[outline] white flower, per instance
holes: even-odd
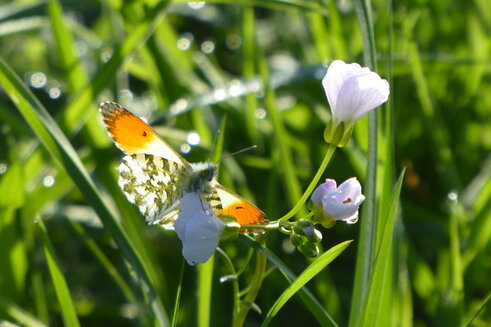
[[[317,209],[316,219],[326,227],[330,227],[334,224],[334,220],[342,220],[351,223],[355,223],[357,220],[359,207],[366,197],[361,192],[361,186],[355,177],[354,177],[347,180],[337,187],[335,179],[326,179],[326,182],[320,185],[313,193],[312,200]]]
[[[216,250],[222,231],[224,228],[224,224],[221,220],[217,218],[209,203],[201,198],[198,193],[186,193],[182,198],[180,204],[180,213],[174,224],[175,230],[183,245],[182,253],[188,264],[193,265],[206,262]]]
[[[388,82],[380,77],[377,73],[369,71],[369,68],[363,67],[356,63],[348,64],[340,60],[335,60],[329,66],[322,83],[325,90],[334,120],[338,122],[355,122],[372,110],[386,102],[390,93]]]

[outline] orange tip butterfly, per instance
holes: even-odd
[[[146,123],[119,104],[107,101],[100,104],[100,110],[109,135],[120,149],[126,154],[119,168],[119,185],[129,201],[137,206],[149,224],[158,224],[167,229],[173,229],[175,220],[179,213],[179,204],[184,195],[195,192],[201,195],[209,204],[217,216],[225,215],[234,217],[240,225],[260,225],[267,222],[267,218],[261,210],[251,203],[223,186],[216,181],[217,165],[211,162],[189,163],[177,152]]]

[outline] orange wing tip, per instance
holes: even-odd
[[[216,215],[221,216],[231,216],[236,218],[237,222],[241,225],[261,225],[268,222],[268,221],[264,213],[252,204],[245,202],[236,202],[224,208]]]

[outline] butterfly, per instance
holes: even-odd
[[[117,103],[107,101],[100,104],[100,111],[109,135],[116,145],[120,149],[126,154],[119,167],[119,185],[130,202],[138,206],[139,210],[145,217],[148,224],[158,224],[167,229],[173,229],[174,222],[178,215],[180,202],[184,195],[195,192],[202,198],[209,203],[216,216],[233,216],[240,225],[258,225],[268,222],[265,214],[257,207],[240,196],[231,191],[216,181],[217,165],[211,162],[189,163],[177,152],[145,122]]]

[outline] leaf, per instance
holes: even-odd
[[[18,306],[16,304],[9,302],[0,296],[0,309],[17,322],[23,326],[30,327],[45,327],[46,325],[35,317]]]
[[[48,265],[48,266],[58,300],[63,318],[64,324],[67,327],[76,327],[80,326],[71,295],[63,274],[59,266],[58,261],[50,240],[48,236],[46,228],[41,219],[38,223],[40,228],[43,243],[43,247]]]
[[[73,47],[74,43],[70,28],[67,28],[68,24],[63,15],[62,9],[58,0],[50,0],[48,5],[52,29],[55,37],[59,55],[64,69],[67,74],[68,82],[72,93],[79,91],[88,84],[89,79],[80,61],[76,55]]]
[[[110,60],[99,70],[97,74],[83,90],[74,96],[72,101],[63,113],[62,124],[63,130],[72,132],[77,130],[81,127],[88,117],[90,110],[87,110],[93,103],[98,94],[109,84],[114,77],[116,73],[131,56],[131,55],[151,34],[158,25],[163,19],[165,14],[164,11],[168,2],[162,1],[156,4],[153,8],[149,9],[147,15],[127,36],[124,41],[115,50]]]
[[[392,200],[390,206],[385,214],[387,217],[382,240],[375,257],[373,272],[370,276],[370,280],[361,310],[360,318],[356,322],[356,326],[379,325],[386,315],[390,317],[392,313],[391,307],[382,305],[385,286],[392,283],[392,277],[389,272],[392,272],[392,254],[394,249],[393,244],[394,227],[397,214],[397,208],[401,189],[404,175],[404,170],[400,176],[394,188]]]
[[[238,240],[242,243],[261,253],[272,263],[276,266],[287,280],[287,281],[291,283],[298,278],[275,254],[265,247],[261,245],[250,237],[240,233]],[[304,287],[299,290],[298,292],[307,309],[313,314],[321,326],[338,326],[325,309],[309,291]]]
[[[365,186],[365,194],[367,194],[361,219],[360,234],[360,240],[358,247],[353,294],[352,298],[350,314],[350,326],[357,321],[362,309],[361,304],[367,291],[370,276],[372,273],[372,266],[375,251],[374,247],[376,235],[377,179],[378,147],[377,139],[378,127],[378,113],[373,111],[368,114],[369,123],[368,140],[369,144],[367,160],[367,178]],[[366,0],[359,0],[355,2],[360,29],[362,33],[364,64],[368,66],[372,70],[376,70],[376,61],[373,28],[370,1]]]
[[[301,274],[280,296],[271,308],[261,326],[267,326],[289,299],[294,295],[308,282],[320,272],[331,262],[345,250],[352,241],[346,241],[331,248],[309,265]]]

